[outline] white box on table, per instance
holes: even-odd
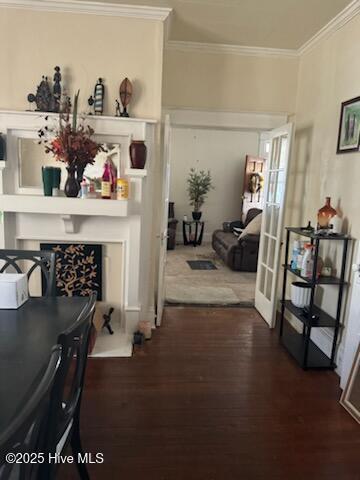
[[[28,280],[26,274],[8,273],[2,273],[0,276],[0,309],[17,309],[28,300]]]

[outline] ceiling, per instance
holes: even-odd
[[[257,47],[296,49],[300,47],[348,5],[352,0],[123,0],[101,0],[110,3],[121,3],[152,6],[173,7],[173,14],[169,40],[227,44]]]

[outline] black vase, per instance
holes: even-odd
[[[78,165],[76,168],[77,176],[77,180],[80,186],[83,180],[84,170],[85,170],[85,166]]]
[[[68,176],[65,184],[64,191],[66,196],[69,197],[73,197],[73,198],[78,196],[80,189],[80,185],[76,177],[76,168],[72,166],[68,167],[67,166]]]
[[[202,212],[197,211],[193,211],[192,213],[192,217],[194,221],[199,221],[201,219],[202,213]]]

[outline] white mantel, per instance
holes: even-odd
[[[54,197],[44,197],[41,192],[21,187],[19,180],[18,138],[36,138],[37,130],[45,125],[45,113],[35,112],[0,111],[0,130],[7,139],[7,155],[5,161],[0,161],[0,211],[2,215],[0,226],[0,248],[16,248],[24,241],[78,242],[119,244],[122,248],[122,267],[115,281],[118,282],[118,304],[121,311],[122,324],[126,332],[131,333],[135,330],[140,319],[146,319],[154,323],[154,309],[149,300],[152,296],[148,290],[150,270],[150,255],[149,240],[152,234],[152,210],[154,158],[154,141],[156,121],[152,120],[109,117],[87,116],[85,122],[94,128],[95,134],[108,138],[121,145],[121,155],[125,155],[127,168],[126,173],[131,181],[130,188],[131,195],[129,201]],[[135,170],[130,168],[129,147],[132,139],[145,141],[147,148],[147,157],[146,170]],[[49,116],[57,119],[54,113]],[[111,257],[106,260],[111,263]]]

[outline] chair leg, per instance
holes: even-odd
[[[85,455],[81,444],[79,424],[76,420],[72,431],[71,442],[71,446],[74,458],[79,475],[82,480],[90,480],[89,474],[87,468],[85,461]],[[80,457],[84,460],[81,461]]]

